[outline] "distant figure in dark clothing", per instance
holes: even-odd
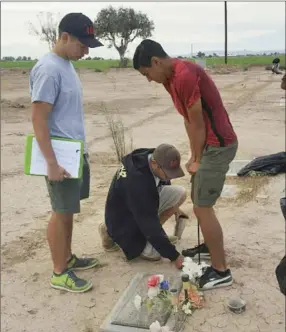
[[[280,64],[280,60],[279,58],[275,58],[274,60],[273,58],[272,65],[272,72],[277,74],[281,74],[281,71],[279,71]]]

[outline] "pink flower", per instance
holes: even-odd
[[[147,285],[148,283],[148,287],[157,287],[159,285],[160,281],[160,277],[156,275],[153,275],[149,277],[148,280]]]

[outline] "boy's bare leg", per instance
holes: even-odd
[[[66,269],[67,265],[67,258],[69,251],[70,246],[69,241],[71,241],[71,234],[68,233],[69,230],[72,229],[73,215],[71,214],[66,214],[53,212],[50,220],[48,226],[47,235],[48,241],[50,248],[54,267],[54,271],[56,274],[60,274]]]
[[[72,254],[71,243],[72,245],[72,240],[73,224],[73,215],[72,218],[71,222],[69,222],[65,223],[67,239],[67,258],[66,256],[67,261],[71,258]]]
[[[199,221],[204,240],[210,252],[212,263],[213,268],[219,271],[224,271],[227,269],[226,265],[224,248],[223,237],[223,232],[219,222],[215,214],[213,207],[202,207],[194,206],[194,210],[195,214]]]

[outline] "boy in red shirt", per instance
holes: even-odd
[[[214,83],[202,67],[191,62],[170,58],[159,43],[146,39],[137,47],[133,59],[133,67],[150,81],[154,81],[163,85],[170,95],[177,110],[184,117],[184,123],[189,139],[191,156],[186,166],[187,171],[192,175],[191,184],[192,182],[191,197],[194,205],[193,209],[201,228],[205,243],[200,246],[187,250],[188,256],[195,257],[199,252],[204,256],[211,256],[212,265],[208,268],[200,279],[200,289],[207,289],[232,285],[232,276],[230,270],[226,267],[222,230],[213,208],[222,191],[230,162],[234,159],[238,147],[237,138],[230,121],[220,95]]]

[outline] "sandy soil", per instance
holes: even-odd
[[[166,261],[154,264],[138,260],[128,264],[121,253],[106,254],[102,249],[97,230],[98,225],[103,219],[103,209],[108,187],[116,166],[116,159],[106,123],[104,109],[118,111],[128,130],[128,145],[132,135],[134,147],[153,147],[163,142],[173,143],[181,150],[185,162],[188,157],[188,146],[182,118],[175,111],[168,95],[161,86],[147,83],[145,79],[132,70],[112,71],[108,73],[80,72],[84,90],[88,146],[91,157],[92,181],[91,198],[82,204],[82,213],[76,217],[73,240],[74,251],[79,255],[97,256],[104,265],[97,270],[78,273],[81,277],[91,278],[95,289],[85,294],[78,295],[60,292],[50,288],[49,284],[52,268],[49,251],[45,236],[50,205],[43,179],[23,175],[23,164],[25,135],[31,132],[28,80],[28,72],[14,71],[2,71],[1,84],[1,167],[2,173],[1,184],[2,260],[1,327],[3,332],[48,332],[86,332],[99,331],[99,327],[136,272],[141,271],[163,272],[174,268]],[[220,199],[217,206],[217,212],[224,229],[227,256],[235,281],[232,288],[206,292],[206,307],[189,318],[186,328],[188,332],[218,331],[285,332],[285,299],[278,289],[274,271],[285,250],[285,225],[278,203],[285,187],[284,175],[269,179],[228,179],[228,183],[237,183],[241,189],[252,188],[251,193],[242,191],[236,199]],[[285,147],[285,111],[280,101],[284,94],[280,87],[281,76],[273,76],[268,72],[258,69],[245,72],[235,72],[224,75],[213,74],[213,77],[220,90],[239,138],[240,144],[236,159],[246,159],[283,151]],[[196,223],[192,213],[191,203],[189,198],[183,209],[192,216],[180,244],[180,249],[196,245]],[[226,298],[234,294],[240,294],[247,302],[247,312],[238,316],[231,313],[225,307]],[[189,177],[186,177],[177,182],[189,189]],[[169,233],[173,231],[174,221],[170,220],[165,227]],[[268,199],[256,199],[257,194],[268,195]]]

